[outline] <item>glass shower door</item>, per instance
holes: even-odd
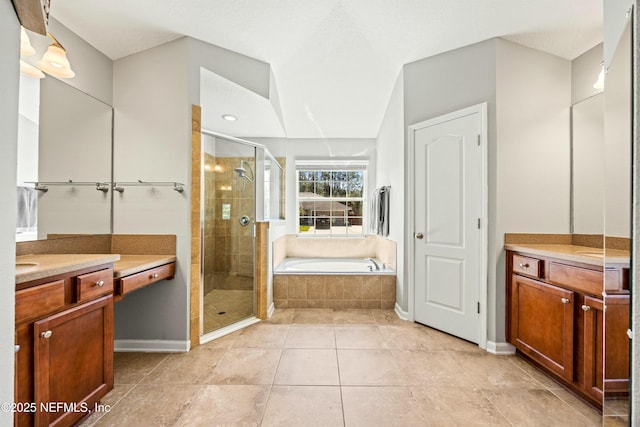
[[[255,281],[254,277],[255,249],[254,227],[255,219],[256,151],[255,147],[209,135],[203,135],[203,155],[204,169],[203,184],[204,234],[202,255],[203,274],[202,317],[204,335],[254,316],[255,312]]]

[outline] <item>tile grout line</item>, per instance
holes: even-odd
[[[478,388],[483,396],[502,418],[506,420],[512,427],[516,427],[516,426],[512,421],[512,420],[507,417],[507,415],[502,412],[498,406],[494,404],[494,403],[489,397],[486,393],[486,389],[482,388]]]
[[[343,427],[346,427],[346,419],[344,407],[344,402],[343,389],[341,377],[340,372],[340,365],[338,353],[338,347],[336,333],[335,328],[335,324],[333,327],[333,334],[335,350],[336,362],[338,377],[338,382],[340,395],[341,407],[343,423]]]
[[[131,388],[119,399],[111,406],[111,410],[135,389],[141,384],[142,380],[157,368],[160,364],[166,360],[169,355],[170,354],[166,354],[164,358],[152,369],[140,378],[137,383],[131,384],[115,384],[115,378],[114,379],[114,388],[110,392],[114,390],[116,385],[131,385]],[[88,427],[96,425],[108,412],[104,412],[89,426],[83,426]],[[113,376],[115,377],[115,371]]]
[[[273,377],[269,386],[269,388],[260,420],[259,425],[263,424],[267,409],[271,396],[276,376],[281,363],[284,350],[284,345],[285,347],[290,331],[291,333],[291,323],[286,325],[288,326],[286,336],[281,348],[280,349],[280,354],[276,368],[274,372]],[[295,316],[295,309],[293,314]],[[293,315],[292,318],[293,321]]]

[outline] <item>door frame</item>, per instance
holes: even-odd
[[[415,170],[414,166],[415,150],[415,132],[420,129],[473,114],[479,113],[481,120],[480,143],[480,165],[481,179],[479,183],[481,198],[479,209],[480,220],[479,255],[479,273],[480,278],[478,293],[480,304],[480,322],[479,347],[483,349],[487,348],[488,302],[488,135],[487,102],[479,104],[436,117],[408,126],[408,152],[407,173],[407,225],[405,234],[407,254],[406,260],[408,281],[408,320],[415,321],[415,276],[414,272],[415,258],[415,242],[414,238],[415,226]]]

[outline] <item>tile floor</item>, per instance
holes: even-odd
[[[213,289],[204,296],[203,307],[203,325],[205,333],[207,333],[247,318],[253,316],[254,312],[254,290]]]
[[[115,354],[115,388],[101,402],[111,408],[110,412],[93,414],[83,426],[380,426],[579,426],[602,425],[601,415],[516,356],[494,356],[480,350],[477,346],[423,326],[399,320],[393,311],[376,310],[278,309],[272,318],[182,354],[120,353]]]

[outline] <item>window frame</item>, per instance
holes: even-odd
[[[321,159],[315,159],[313,160],[296,160],[295,165],[296,187],[296,226],[296,236],[308,238],[326,237],[359,238],[365,237],[367,233],[368,210],[367,206],[368,196],[368,183],[369,161],[361,159],[355,160]],[[300,171],[315,172],[362,172],[362,193],[361,197],[351,197],[347,194],[343,197],[322,197],[322,200],[331,203],[335,202],[346,204],[353,202],[362,202],[362,214],[355,218],[362,218],[362,229],[361,233],[334,233],[334,225],[330,219],[329,229],[329,233],[323,234],[300,232],[300,220],[306,216],[300,216],[300,210],[301,202],[307,201],[311,201],[315,198],[310,198],[300,197]],[[347,213],[344,218],[349,218]],[[329,218],[337,218],[330,215]],[[317,219],[317,215],[312,217]]]

